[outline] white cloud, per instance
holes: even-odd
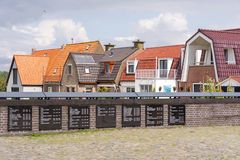
[[[139,21],[139,25],[141,29],[145,30],[149,30],[154,31],[158,29],[160,29],[172,31],[185,31],[188,29],[187,22],[185,15],[181,13],[160,13],[159,16],[147,19],[143,19]]]
[[[128,36],[126,37],[115,37],[114,40],[118,42],[131,41],[133,41],[137,39],[137,37],[135,36]]]
[[[85,29],[82,25],[81,23],[73,21],[72,19],[51,19],[47,20],[43,20],[37,24],[20,25],[16,25],[12,26],[12,30],[19,33],[27,35],[33,38],[37,44],[37,45],[44,46],[48,46],[52,44],[57,41],[57,39],[65,40],[68,41],[72,38],[74,38],[74,40],[81,41],[85,41],[89,40],[87,33]]]

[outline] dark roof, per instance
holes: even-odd
[[[136,51],[137,51],[137,49],[133,47],[125,47],[121,48],[113,48],[110,50],[105,52],[105,56],[100,60],[101,62],[114,61],[122,61],[130,55]]]
[[[76,57],[80,56],[78,57],[85,56],[90,56],[94,59],[95,63],[97,63],[106,55],[104,54],[94,54],[90,53],[92,54],[86,53],[81,53],[71,52],[71,55],[73,55],[73,58]]]
[[[81,64],[77,65],[78,77],[80,83],[96,83],[98,78],[100,67],[101,66],[97,63],[93,64]],[[87,73],[85,72],[85,68],[89,68],[89,73]]]
[[[71,54],[76,64],[77,68],[78,75],[78,79],[80,83],[96,83],[97,81],[100,67],[99,60],[105,55],[97,54],[83,54],[85,53],[79,54],[80,53],[76,54],[72,53]],[[91,73],[86,73],[85,70],[85,68],[89,68],[89,72]]]
[[[121,65],[121,61],[117,61],[114,65],[111,73],[105,73],[104,63],[100,63],[100,69],[99,74],[98,81],[105,81],[103,82],[108,81],[112,81],[112,83],[115,79],[117,75]]]
[[[219,30],[215,30],[199,29],[199,33],[200,31],[202,33],[213,41],[213,46],[215,55],[216,63],[216,67],[218,75],[219,81],[221,81],[229,77],[230,76],[236,76],[240,75],[240,29]],[[224,49],[227,48],[233,48],[234,50],[236,62],[236,64],[226,64],[225,58],[224,55]]]

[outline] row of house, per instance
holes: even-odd
[[[10,92],[101,92],[165,92],[188,91],[198,92],[203,91],[210,81],[216,86],[220,86],[223,91],[228,91],[230,85],[233,91],[240,92],[240,29],[216,30],[199,29],[191,38],[186,41],[185,45],[176,45],[144,48],[144,42],[139,40],[134,41],[132,45],[127,47],[118,48],[111,44],[106,44],[104,49],[99,41],[95,41],[62,45],[64,46],[55,49],[39,50],[33,49],[31,54],[27,55],[22,55],[14,54],[7,81],[7,91]]]

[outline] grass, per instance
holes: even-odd
[[[240,126],[227,126],[218,127],[214,126],[206,127],[187,127],[177,126],[179,127],[167,128],[135,128],[113,129],[80,130],[61,133],[47,133],[33,134],[26,136],[0,137],[0,155],[5,155],[7,160],[15,157],[19,157],[19,159],[25,159],[24,155],[28,155],[33,159],[240,159],[240,154],[239,150],[240,142]]]

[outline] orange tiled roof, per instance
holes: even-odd
[[[17,65],[20,78],[22,85],[42,85],[43,83],[43,76],[44,76],[46,72],[49,59],[48,57],[39,57],[28,55],[15,55],[14,57],[16,64]]]
[[[33,52],[32,55],[37,56],[46,56],[50,58],[49,61],[44,81],[49,82],[59,82],[61,81],[63,68],[64,65],[70,52],[83,53],[96,53],[100,47],[101,50],[102,48],[102,46],[100,42],[98,41],[92,41],[90,42],[84,42],[80,43],[68,44],[65,45],[61,48],[52,49],[36,51]]]
[[[160,47],[148,48],[143,52],[137,56],[136,57],[138,60],[145,59],[143,60],[148,59],[155,59],[156,57],[159,58],[180,58],[181,52],[181,48],[184,48],[184,45],[174,45],[172,46],[164,46]]]

